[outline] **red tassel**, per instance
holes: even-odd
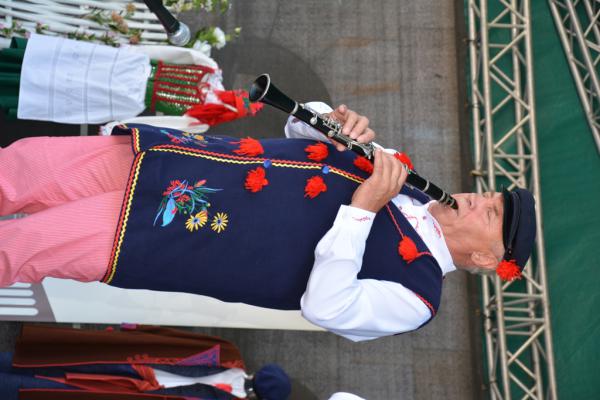
[[[252,156],[257,156],[263,154],[264,150],[261,144],[258,140],[248,137],[240,140],[240,142],[236,142],[234,143],[239,144],[239,148],[233,151],[239,155]]]
[[[318,196],[321,192],[325,192],[327,189],[327,187],[323,180],[321,176],[313,176],[307,180],[307,183],[305,187],[305,197],[309,197],[313,199]]]
[[[367,158],[362,156],[359,156],[354,159],[354,165],[358,168],[370,174],[372,174],[373,170],[373,165]]]
[[[328,149],[326,145],[321,142],[311,145],[307,146],[304,151],[308,153],[308,158],[314,161],[319,162],[324,160],[328,155]]]
[[[406,153],[397,152],[395,154],[394,152],[394,157],[404,164],[408,166],[411,170],[415,168],[414,167],[411,160],[408,155],[404,154]]]
[[[521,270],[516,263],[515,260],[506,261],[508,260],[502,260],[499,264],[496,269],[496,274],[504,281],[512,281],[516,279],[521,279]]]
[[[266,174],[265,170],[262,166],[257,168],[249,171],[246,177],[245,184],[245,188],[250,191],[254,193],[262,190],[264,186],[268,185],[268,180],[265,178]]]
[[[419,256],[419,253],[415,243],[412,239],[405,235],[400,242],[398,248],[399,253],[406,262],[410,263]]]

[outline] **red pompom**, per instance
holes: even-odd
[[[264,167],[259,167],[249,171],[247,174],[245,182],[245,188],[250,191],[254,193],[262,190],[264,186],[268,185],[268,180],[264,177],[266,177],[266,173]]]
[[[253,156],[257,156],[264,153],[264,150],[261,144],[258,140],[248,137],[247,138],[241,139],[240,142],[234,142],[239,144],[239,148],[233,151],[238,155]]]
[[[406,153],[397,152],[395,154],[394,152],[394,157],[404,164],[410,169],[414,169],[412,162],[408,155],[404,154]]]
[[[309,197],[313,199],[318,196],[322,192],[324,192],[328,189],[321,176],[313,176],[307,180],[307,183],[305,187],[305,197]]]
[[[326,145],[321,142],[312,145],[306,146],[305,150],[308,154],[309,159],[314,161],[319,162],[327,158],[328,154],[328,149]]]
[[[499,264],[496,269],[496,274],[504,281],[512,281],[516,279],[521,279],[521,270],[516,263],[515,260],[506,261],[508,260],[502,260]]]
[[[359,156],[354,159],[354,165],[358,168],[370,174],[372,174],[373,170],[373,165],[367,158],[362,156]]]
[[[232,385],[223,383],[218,383],[214,385],[214,387],[220,390],[224,391],[228,393],[232,393],[233,387],[232,389]]]
[[[399,253],[406,262],[410,263],[419,256],[419,253],[415,243],[412,239],[405,235],[400,242],[398,248]]]

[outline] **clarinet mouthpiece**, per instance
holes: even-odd
[[[458,203],[454,198],[450,197],[450,204],[449,204],[452,209],[457,210],[458,210],[459,206],[458,208]]]

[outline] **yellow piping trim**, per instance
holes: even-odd
[[[132,183],[131,189],[128,196],[127,203],[123,220],[123,224],[121,228],[119,238],[111,268],[111,272],[105,283],[109,284],[112,280],[115,274],[121,247],[124,237],[131,208],[133,197],[136,187],[141,165],[144,157],[146,154],[144,151],[140,156],[139,160],[137,164],[135,174]]]

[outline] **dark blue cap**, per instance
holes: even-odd
[[[287,400],[291,392],[291,383],[289,377],[282,368],[275,364],[269,364],[264,366],[255,374],[254,381],[254,389],[260,400]]]
[[[535,203],[532,193],[525,189],[518,188],[511,191],[503,190],[504,204],[503,231],[503,241],[505,249],[504,260],[509,261],[513,260],[522,271],[532,252],[536,234],[536,226]]]

